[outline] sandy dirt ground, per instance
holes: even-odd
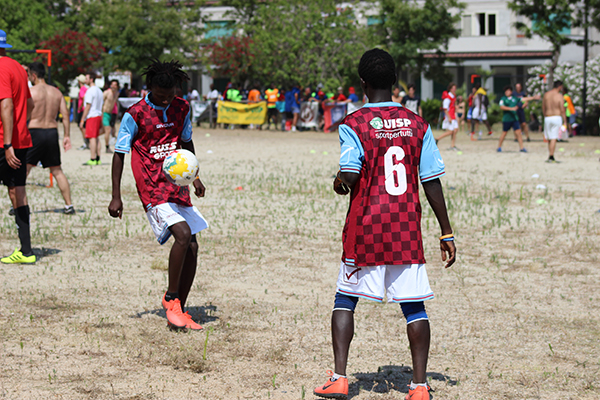
[[[171,245],[157,245],[136,192],[130,166],[124,172],[123,189],[125,211],[123,220],[110,219],[106,210],[111,197],[110,155],[103,155],[101,167],[82,166],[90,153],[73,149],[63,155],[63,168],[70,181],[77,215],[67,216],[55,211],[64,206],[58,188],[48,188],[48,171],[33,169],[27,188],[32,211],[32,242],[40,260],[34,265],[0,265],[0,399],[313,399],[312,389],[326,381],[325,371],[333,367],[330,334],[330,318],[341,251],[341,232],[349,198],[335,195],[330,188],[340,148],[336,134],[194,129],[194,138],[207,197],[192,200],[212,225],[199,240],[199,268],[188,304],[192,315],[206,328],[199,332],[171,332],[159,302],[166,288],[167,256]],[[458,259],[453,269],[443,269],[438,248],[439,229],[430,207],[423,198],[423,228],[429,276],[436,298],[426,303],[433,328],[428,375],[435,399],[600,399],[600,137],[578,137],[557,145],[559,164],[546,164],[547,150],[539,134],[533,134],[528,154],[520,154],[510,135],[502,153],[496,153],[498,132],[493,137],[472,143],[465,134],[459,134],[459,152],[448,150],[448,138],[439,144],[448,172],[442,180],[457,241]],[[411,363],[403,316],[397,305],[360,301],[356,313],[356,331],[349,358],[350,399],[403,399],[411,376]],[[7,194],[0,196],[0,253],[7,256],[18,244],[14,218],[8,215],[9,202]],[[82,143],[77,128],[72,124],[74,149]]]

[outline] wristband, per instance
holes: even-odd
[[[4,143],[3,148],[6,150],[12,147],[12,144],[10,143],[6,144],[5,145]]]
[[[454,241],[454,240],[453,236],[452,238],[448,238],[442,239],[440,240],[446,242],[453,241]]]
[[[454,235],[452,234],[445,234],[447,235],[443,235],[439,237],[439,240],[449,239],[454,240]]]

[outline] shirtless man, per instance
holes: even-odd
[[[545,162],[552,163],[558,162],[553,158],[557,140],[561,137],[561,129],[566,129],[567,122],[564,104],[564,99],[562,93],[563,85],[562,81],[558,80],[554,82],[553,88],[544,94],[542,102],[542,109],[544,117],[544,137],[548,140],[549,152],[549,159]]]
[[[29,128],[32,140],[32,147],[27,154],[27,173],[41,161],[43,168],[49,168],[56,181],[65,202],[64,214],[75,214],[71,200],[69,183],[61,168],[61,154],[60,154],[57,118],[59,111],[62,115],[64,131],[63,147],[66,152],[71,148],[69,115],[64,97],[58,89],[45,83],[45,66],[39,62],[35,62],[29,65],[29,79],[33,86],[30,90],[35,107],[32,112]]]
[[[109,144],[111,137],[116,137],[115,130],[115,125],[117,117],[117,113],[114,113],[119,94],[119,82],[116,80],[112,80],[108,89],[104,91],[103,96],[104,101],[102,109],[103,113],[103,124],[105,136],[106,153],[112,153]]]

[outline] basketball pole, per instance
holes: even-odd
[[[47,54],[48,79],[47,80],[49,84],[52,84],[51,72],[52,58],[52,50],[47,49],[25,50],[16,50],[8,49],[5,51],[12,53],[26,53]],[[51,172],[50,175],[50,182],[47,188],[53,188],[53,177]]]

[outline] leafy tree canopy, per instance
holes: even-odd
[[[379,44],[384,45],[394,58],[399,70],[409,70],[413,73],[424,72],[427,78],[442,81],[450,79],[443,65],[445,61],[444,52],[448,45],[450,39],[459,37],[460,31],[456,26],[461,19],[461,13],[465,5],[457,0],[425,0],[421,5],[411,0],[379,0],[380,10],[380,24],[373,26],[374,34]],[[450,14],[450,8],[456,11]]]
[[[189,65],[198,57],[199,42],[198,38],[201,32],[199,26],[201,1],[147,0],[103,0],[89,1],[77,0],[79,12],[72,14],[70,21],[77,31],[87,32],[89,36],[99,39],[107,51],[103,56],[101,64],[106,70],[130,70],[138,74],[148,63],[150,58],[175,58]]]
[[[40,47],[38,47],[40,43],[58,32],[66,28],[66,24],[64,20],[64,16],[67,9],[67,3],[63,0],[31,0],[27,1],[19,0],[2,0],[0,3],[1,10],[0,15],[0,29],[4,30],[7,34],[8,40],[15,50],[33,50]],[[33,56],[29,54],[22,54],[14,53],[9,55],[20,62],[25,63],[33,61]]]
[[[558,60],[560,56],[561,47],[575,41],[577,41],[567,34],[573,26],[586,26],[590,24],[583,21],[583,11],[582,2],[570,0],[513,0],[507,4],[517,15],[523,16],[529,19],[531,23],[521,22],[515,23],[515,27],[521,31],[526,37],[530,38],[537,35],[551,43],[553,54],[552,61],[548,68],[548,88],[552,87],[554,80],[554,72],[558,64]],[[593,14],[590,20],[594,20],[600,10],[600,1],[596,0],[586,0],[593,10]]]
[[[254,57],[253,65],[249,68],[247,79],[260,80],[263,84],[274,83],[287,86],[297,83],[304,85],[314,85],[320,83],[331,89],[348,82],[346,77],[355,76],[359,58],[370,45],[364,28],[358,25],[352,8],[339,9],[339,1],[331,0],[323,0],[318,2],[299,0],[274,0],[266,2],[255,0],[228,0],[223,3],[234,7],[232,18],[239,22],[237,26],[250,40],[249,48]]]

